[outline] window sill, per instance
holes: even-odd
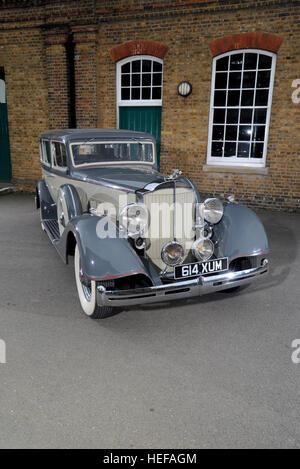
[[[267,167],[261,168],[263,167],[252,167],[254,168],[248,167],[226,166],[214,165],[209,165],[207,164],[203,165],[203,172],[225,173],[234,173],[245,174],[252,175],[250,174],[258,175],[267,176],[269,172],[269,168]]]

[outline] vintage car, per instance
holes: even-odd
[[[232,195],[223,202],[217,198],[203,198],[193,182],[176,170],[169,176],[159,173],[157,165],[156,144],[152,135],[131,131],[95,129],[50,130],[41,135],[39,142],[43,178],[37,183],[36,196],[36,208],[40,210],[41,225],[62,258],[67,264],[70,256],[74,256],[75,279],[82,310],[92,318],[105,318],[127,306],[193,297],[222,290],[232,291],[239,287],[264,277],[268,271],[268,243],[264,227],[255,213],[246,207],[235,202]]]

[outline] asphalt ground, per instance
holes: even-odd
[[[248,448],[300,448],[300,365],[292,362],[292,342],[300,337],[300,264],[299,247],[300,215],[267,211],[258,212],[268,232],[271,249],[270,275],[263,281],[235,294],[217,293],[196,299],[136,307],[103,321],[94,321],[83,315],[78,302],[72,265],[65,266],[41,229],[32,195],[12,194],[0,196],[0,339],[6,343],[6,364],[0,364],[0,448],[9,448]]]

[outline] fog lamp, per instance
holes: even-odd
[[[184,257],[184,250],[183,246],[179,243],[175,241],[171,241],[166,244],[162,249],[161,253],[161,257],[164,263],[170,266],[174,266],[180,264],[182,261]]]
[[[213,254],[214,252],[214,246],[211,240],[210,239],[206,239],[200,238],[194,242],[193,247],[192,246],[194,256],[201,262],[208,260]]]

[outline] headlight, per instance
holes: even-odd
[[[180,264],[180,263],[183,259],[184,255],[184,251],[183,246],[179,243],[175,241],[171,241],[166,244],[163,248],[161,252],[161,257],[164,263],[170,266],[174,266]]]
[[[148,219],[149,217],[147,209],[143,206],[139,204],[130,204],[125,206],[120,213],[119,221],[121,226],[126,229],[129,235],[135,235],[140,233],[144,234],[147,230],[148,226]]]
[[[214,224],[218,223],[221,219],[223,215],[224,211],[223,204],[219,199],[215,198],[209,198],[204,201],[204,203],[200,205],[200,216],[204,219],[210,223]]]
[[[209,239],[202,239],[200,238],[194,242],[193,247],[192,246],[194,256],[201,262],[208,260],[213,254],[214,252],[214,246],[211,240]]]

